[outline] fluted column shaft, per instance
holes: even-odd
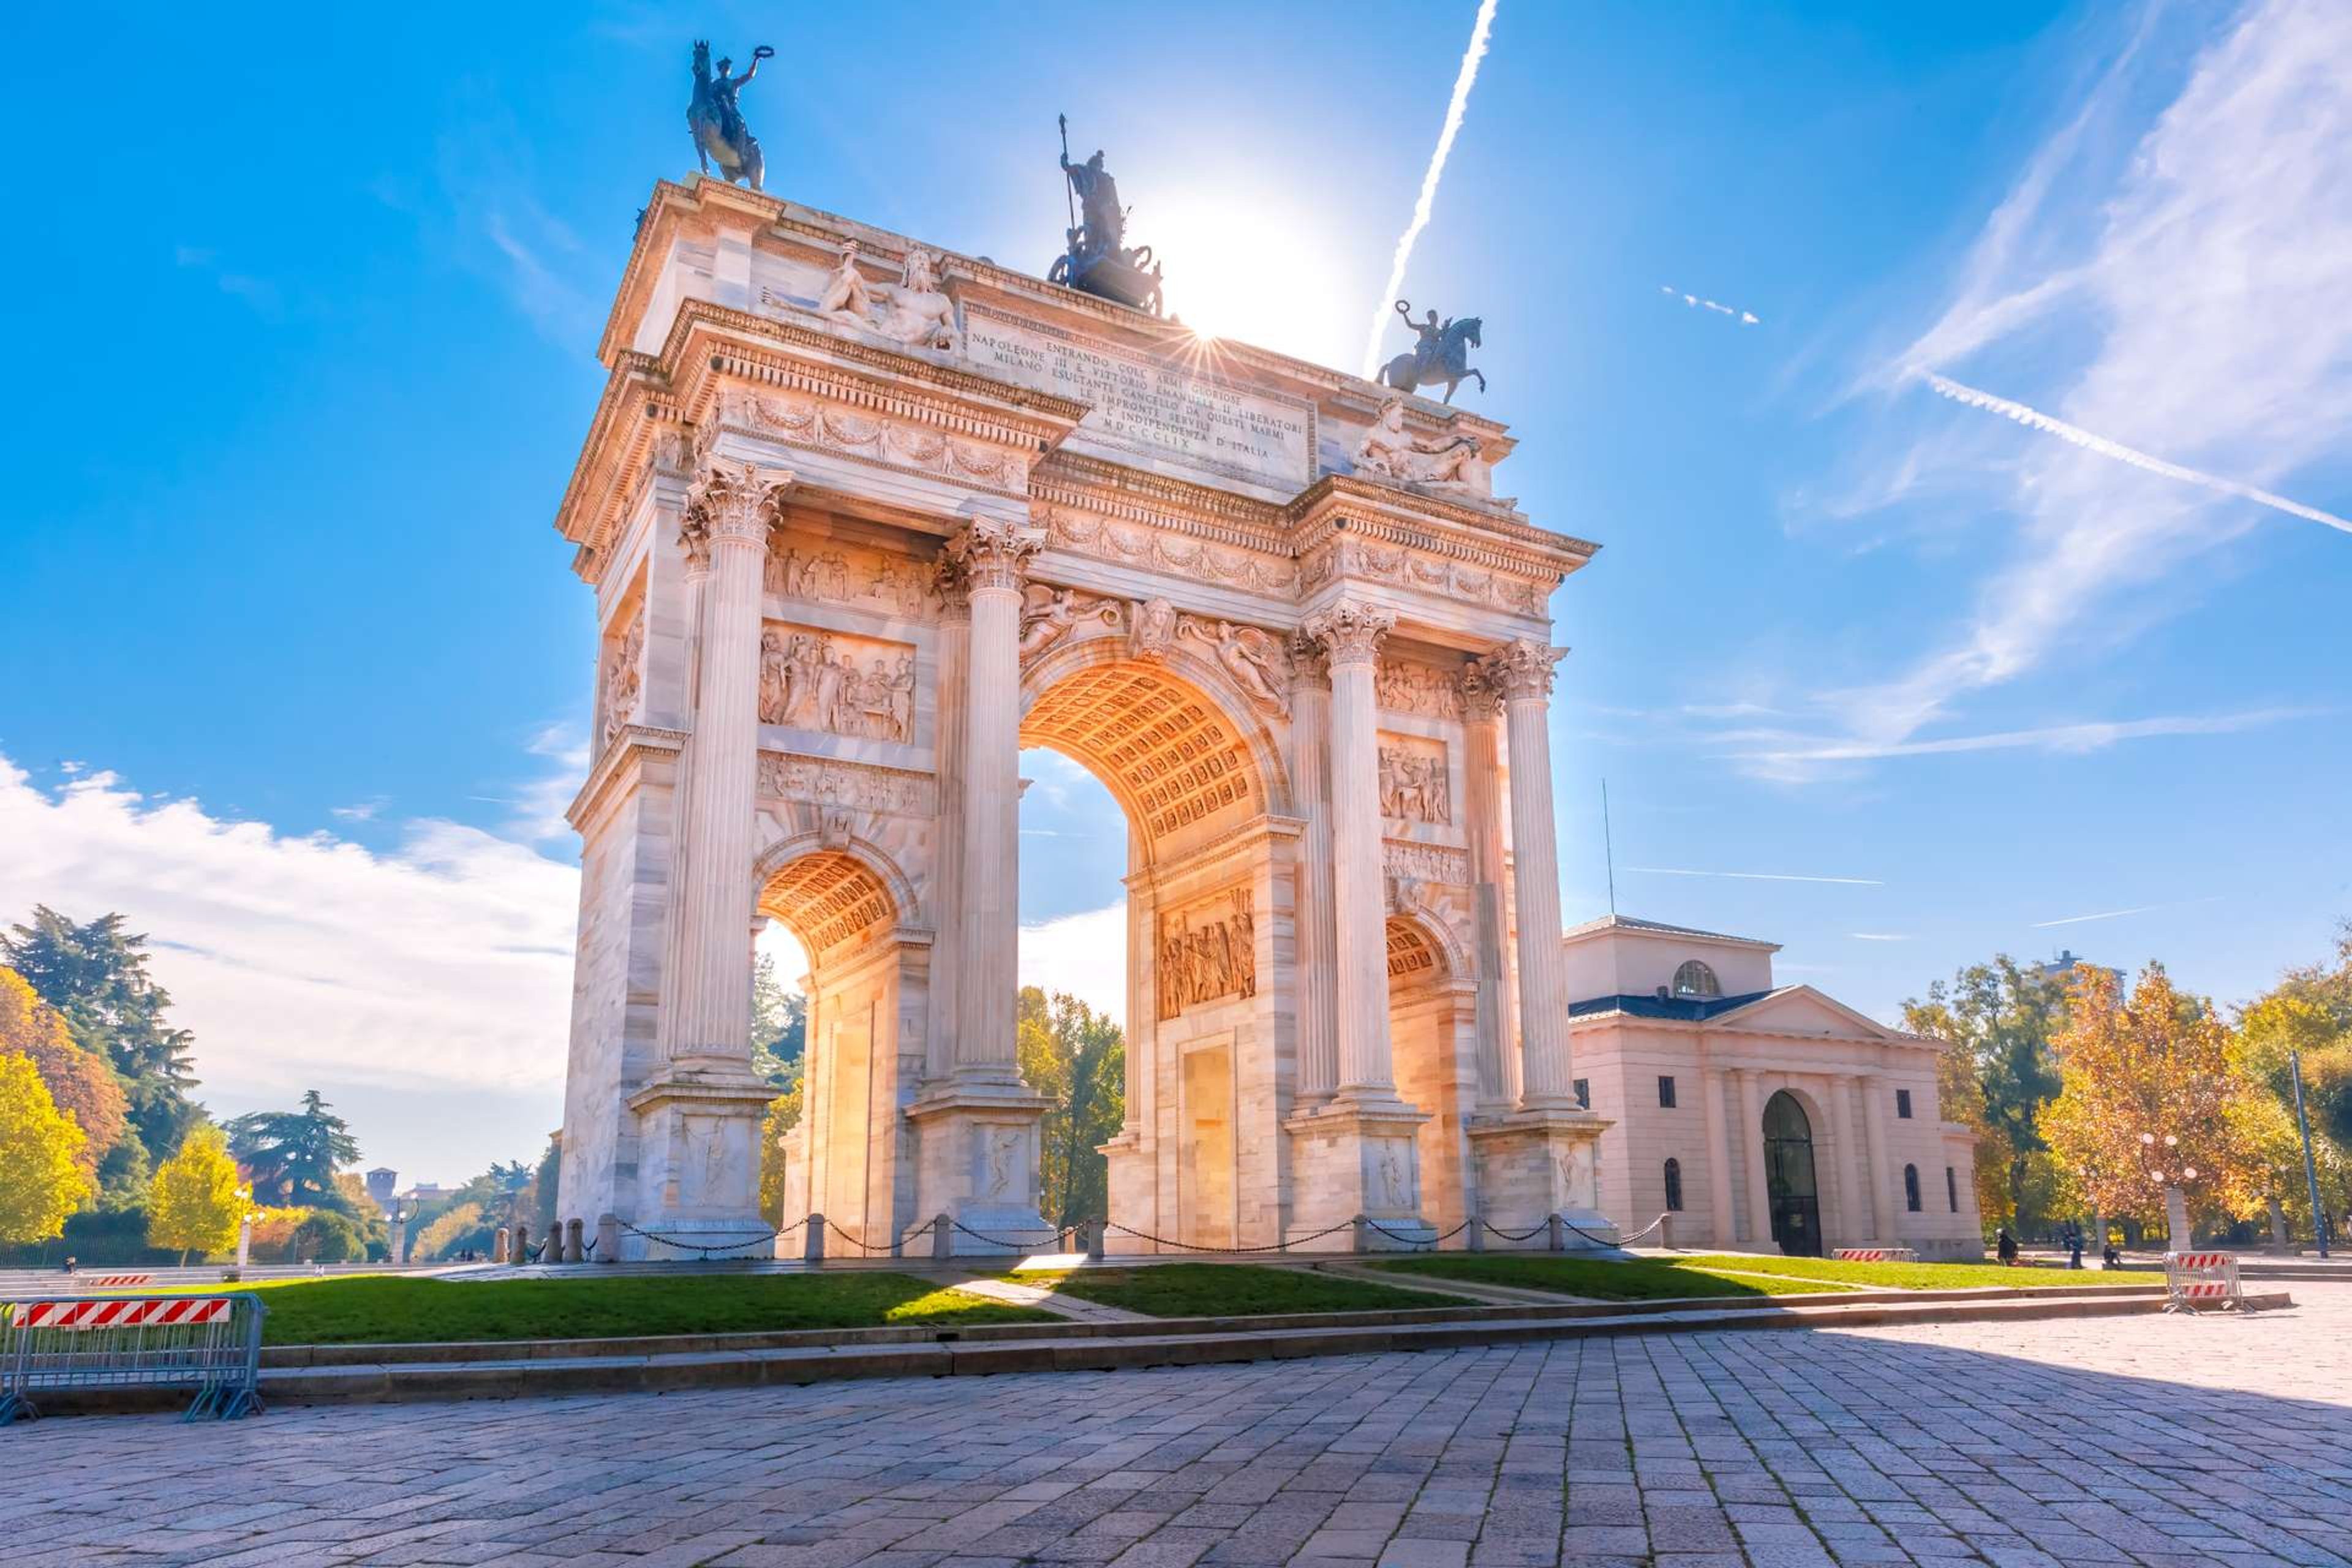
[[[1481,670],[1503,693],[1507,732],[1522,1073],[1522,1105],[1531,1109],[1568,1109],[1575,1106],[1548,725],[1549,699],[1554,666],[1563,651],[1528,640],[1507,644],[1482,663]]]
[[[1016,1083],[1015,1018],[1017,996],[1019,784],[1018,767],[1020,614],[1026,564],[1040,544],[1037,536],[1005,523],[974,522],[950,541],[950,550],[966,584],[970,618],[963,719],[963,882],[959,923],[957,1077]]]
[[[943,603],[934,681],[938,792],[938,908],[946,921],[954,921],[962,907],[963,849],[965,836],[963,774],[970,642],[969,605],[961,573],[950,564],[941,573]],[[926,1043],[925,1079],[942,1079],[952,1071],[961,1024],[961,956],[960,941],[952,938],[937,945],[929,983],[930,1026]]]
[[[1509,925],[1505,902],[1506,833],[1498,729],[1501,696],[1481,669],[1472,668],[1461,681],[1465,743],[1465,807],[1477,963],[1476,1037],[1479,1107],[1500,1110],[1517,1103],[1521,1087],[1509,1010]]]
[[[682,537],[692,568],[709,571],[702,586],[694,714],[673,902],[674,967],[666,1016],[667,1057],[740,1057],[748,1069],[751,953],[744,935],[754,915],[753,864],[762,571],[774,500],[792,479],[781,471],[721,462],[704,471],[692,489]]]
[[[1297,966],[1298,1100],[1303,1104],[1328,1100],[1339,1083],[1334,917],[1335,900],[1328,742],[1333,704],[1320,643],[1301,636],[1293,647],[1292,719],[1291,731],[1295,798],[1306,828],[1301,837],[1302,868],[1296,917]]]
[[[1335,1010],[1339,1098],[1374,1103],[1394,1101],[1386,966],[1386,916],[1378,774],[1376,673],[1379,647],[1393,624],[1393,615],[1372,606],[1346,603],[1308,618],[1304,629],[1324,647],[1331,685],[1329,772],[1333,877]]]
[[[1772,1242],[1769,1177],[1761,1120],[1762,1109],[1758,1073],[1753,1069],[1735,1069],[1739,1087],[1742,1126],[1738,1130],[1737,1143],[1742,1152],[1746,1167],[1750,1232],[1748,1240],[1751,1247],[1761,1250]]]

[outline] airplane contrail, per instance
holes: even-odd
[[[1957,382],[1929,371],[1924,377],[1937,394],[1955,402],[2003,416],[2021,425],[2051,434],[2087,450],[2161,476],[2178,479],[2352,533],[2352,521],[2295,501],[2272,492],[2162,459],[2058,419],[2022,404]]]
[[[1431,217],[1437,187],[1466,110],[1466,103],[1486,51],[1498,0],[1481,0],[1470,41],[1462,58],[1441,132],[1423,177],[1412,218],[1398,241],[1388,281],[1375,305],[1360,374],[1370,379],[1378,368],[1381,338],[1391,316],[1392,303],[1401,290],[1412,247]]]

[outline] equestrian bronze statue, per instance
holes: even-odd
[[[751,67],[739,77],[730,74],[731,58],[722,57],[713,76],[709,42],[698,40],[693,47],[694,89],[686,119],[705,175],[710,174],[714,162],[726,180],[745,183],[754,191],[763,190],[764,163],[761,150],[742,119],[738,94],[755,77],[761,62],[774,56],[776,50],[765,45],[754,48]]]
[[[1423,321],[1413,321],[1409,301],[1398,300],[1393,307],[1418,339],[1414,350],[1392,358],[1381,370],[1380,382],[1401,392],[1411,393],[1440,382],[1445,383],[1444,402],[1449,404],[1460,382],[1475,378],[1482,394],[1487,386],[1482,373],[1467,364],[1468,350],[1481,346],[1481,318],[1447,319],[1441,324],[1434,310],[1427,310]]]

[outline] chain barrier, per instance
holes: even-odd
[[[1563,1225],[1601,1246],[1624,1247],[1661,1228],[1669,1215],[1663,1211],[1657,1217],[1641,1230],[1619,1237],[1612,1241],[1603,1237],[1594,1236],[1563,1218]]]
[[[1370,1228],[1395,1240],[1418,1247],[1433,1247],[1467,1229],[1472,1222],[1467,1219],[1448,1231],[1425,1237],[1412,1234],[1394,1231],[1369,1216],[1364,1216],[1364,1223]]]
[[[1116,1230],[1156,1245],[1207,1254],[1234,1256],[1286,1253],[1301,1245],[1342,1231],[1352,1229],[1354,1222],[1349,1220],[1318,1232],[1270,1246],[1244,1247],[1219,1247],[1188,1243],[1139,1231],[1115,1222],[1106,1222],[1106,1230]]]
[[[878,1253],[887,1255],[893,1250],[887,1244],[878,1247],[870,1246],[827,1217],[824,1221],[825,1226],[849,1245],[857,1248],[861,1255],[870,1257]]]
[[[1549,1233],[1549,1223],[1539,1224],[1524,1231],[1505,1231],[1482,1218],[1477,1222],[1485,1230],[1496,1237],[1508,1241],[1525,1241]]]
[[[1020,1250],[1026,1249],[1031,1247],[1031,1243],[985,1235],[964,1225],[960,1221],[950,1221],[954,1229],[992,1246],[1002,1247]],[[1059,1229],[1047,1234],[1057,1243],[1065,1233]]]
[[[709,1260],[714,1253],[721,1254],[739,1251],[744,1248],[772,1244],[803,1222],[798,1222],[782,1231],[771,1230],[766,1235],[723,1246],[712,1246],[697,1239],[670,1237],[645,1230],[625,1220],[618,1220],[620,1227],[636,1236],[681,1251],[693,1250],[699,1254],[699,1260]]]

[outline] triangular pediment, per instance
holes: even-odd
[[[1840,1003],[1809,985],[1794,985],[1779,988],[1750,1004],[1718,1014],[1710,1022],[1713,1026],[1876,1040],[1904,1039],[1909,1037]]]

